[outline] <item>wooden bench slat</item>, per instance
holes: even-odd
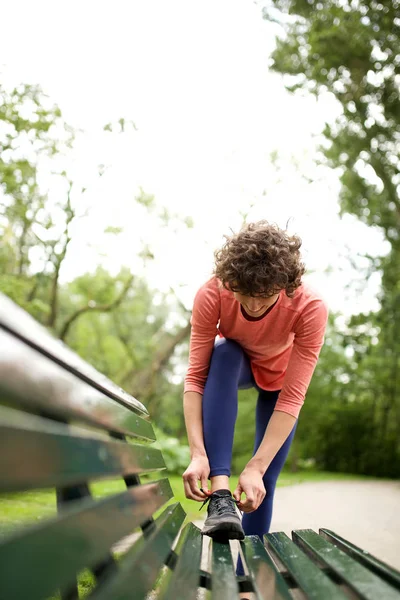
[[[363,550],[337,534],[330,530],[322,528],[318,531],[323,538],[332,543],[351,556],[359,562],[392,585],[400,589],[400,572],[391,567],[368,552]]]
[[[147,409],[137,400],[107,378],[86,362],[59,340],[50,335],[50,333],[27,313],[3,294],[0,294],[0,327],[9,332],[54,361],[90,385],[129,408],[141,414],[148,415]]]
[[[242,552],[244,556],[251,580],[252,580],[257,600],[293,600],[287,584],[277,569],[273,561],[267,552],[259,537],[255,535],[247,536],[241,544]]]
[[[159,600],[196,600],[199,581],[203,537],[199,528],[192,523],[188,523],[183,530],[181,534],[175,551],[178,555],[178,560],[174,570],[170,576],[165,582],[163,588],[158,596]]]
[[[131,532],[148,518],[173,496],[169,481],[165,479],[158,482],[130,488],[125,492],[97,502],[90,499],[71,502],[71,508],[65,508],[61,516],[20,532],[0,542],[0,573],[1,591],[6,599],[15,600],[41,600],[48,597],[58,588],[66,589],[71,583],[75,575],[84,568],[94,566],[106,558],[112,545]]]
[[[233,564],[231,551],[229,543],[220,543],[213,540],[211,541],[212,561],[212,565],[211,569],[212,573],[212,585],[211,596],[212,600],[222,600],[239,598],[239,589]]]
[[[310,600],[319,600],[322,598],[329,598],[329,600],[345,600],[349,597],[343,593],[299,548],[290,539],[284,532],[277,532],[263,536],[266,543],[275,553],[301,589]]]
[[[306,529],[293,531],[293,541],[313,557],[317,558],[325,565],[332,569],[345,583],[365,600],[375,600],[382,597],[386,600],[399,600],[399,592],[366,568],[339,549],[328,542],[312,530]]]
[[[75,421],[112,431],[153,441],[155,436],[152,424],[128,408],[123,406],[79,379],[51,360],[0,328],[0,403],[63,421]]]
[[[144,599],[152,588],[171,550],[172,545],[186,516],[181,504],[177,503],[166,508],[160,517],[156,520],[154,529],[149,537],[145,540],[140,540],[136,547],[131,548],[120,562],[118,572],[102,585],[101,590],[95,590],[89,598],[95,600],[125,600],[129,598],[137,600]]]
[[[0,407],[0,491],[22,491],[30,489],[48,487],[62,487],[82,483],[95,478],[134,474],[163,469],[165,464],[160,450],[145,445],[135,445],[103,438],[92,433],[63,425],[41,418]]]

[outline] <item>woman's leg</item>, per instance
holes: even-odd
[[[240,345],[230,339],[221,339],[216,342],[211,358],[208,376],[203,395],[202,407],[203,415],[203,433],[206,450],[210,465],[210,478],[221,476],[229,477],[231,473],[231,465],[234,430],[238,409],[238,388],[252,387],[254,383],[249,361]]]
[[[269,532],[272,516],[274,494],[277,480],[286,459],[296,430],[297,420],[290,434],[272,461],[263,478],[264,485],[266,489],[266,495],[263,501],[256,511],[243,514],[242,525],[246,535],[258,535],[263,541],[263,535]],[[256,432],[254,450],[254,455],[257,450],[264,436],[267,426],[272,415],[279,395],[279,391],[267,392],[269,391],[260,390],[257,402],[256,415]],[[244,569],[239,555],[236,572],[239,576],[244,575]]]
[[[264,534],[269,531],[272,515],[274,494],[277,480],[280,473],[285,462],[296,430],[297,420],[290,434],[272,461],[264,475],[263,480],[266,490],[266,495],[263,501],[257,510],[251,513],[244,514],[242,524],[246,535],[257,535],[262,539]],[[257,402],[256,417],[256,436],[255,440],[254,453],[256,452],[264,436],[265,430],[272,415],[279,395],[279,391],[274,392],[260,391]]]

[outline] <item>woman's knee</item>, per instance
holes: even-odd
[[[224,338],[217,341],[214,347],[211,360],[214,362],[223,363],[225,366],[227,363],[232,364],[239,366],[244,356],[244,352],[240,345],[233,340]]]

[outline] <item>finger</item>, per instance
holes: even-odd
[[[248,496],[247,494],[245,501],[240,503],[239,508],[244,512],[251,512],[255,510],[255,499],[250,493]]]
[[[239,509],[244,513],[250,513],[255,511],[256,510],[254,506],[249,504],[247,504],[242,506],[238,505]]]
[[[208,489],[208,478],[204,475],[202,475],[201,478],[201,488],[202,492],[206,495],[208,495],[211,493]]]
[[[254,490],[251,492],[249,491],[246,495],[246,499],[237,506],[244,512],[252,512],[258,509],[265,497],[266,493],[264,490]]]
[[[194,498],[190,488],[189,482],[186,480],[184,480],[184,486],[185,496],[186,498],[195,500],[197,498]]]
[[[192,475],[188,477],[188,482],[193,499],[200,501],[204,500],[204,495],[200,490],[198,486],[198,480],[196,475]]]
[[[261,497],[259,493],[256,493],[252,506],[253,508],[253,510],[257,510],[261,502]]]
[[[189,472],[185,472],[182,477],[184,482],[185,496],[190,499],[196,500],[197,501],[204,500],[204,497],[199,490],[197,483],[197,476],[194,474]]]
[[[192,496],[188,482],[185,480],[183,481],[184,487],[184,489],[185,497],[189,499],[193,499]]]
[[[241,501],[241,495],[243,492],[243,491],[240,485],[238,485],[233,493],[233,498],[239,502]]]
[[[264,487],[263,489],[260,489],[258,493],[257,505],[256,509],[257,508],[261,505],[264,500],[266,495],[266,491]]]
[[[186,498],[191,499],[197,501],[204,500],[204,496],[200,496],[199,490],[198,494],[194,494],[188,477],[185,477],[184,482],[184,486],[185,494]],[[196,485],[196,487],[197,491],[198,489]]]

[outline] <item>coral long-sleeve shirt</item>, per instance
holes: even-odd
[[[240,344],[249,358],[256,384],[263,390],[281,390],[275,409],[298,417],[323,344],[328,312],[326,304],[322,298],[305,283],[296,289],[293,298],[287,297],[285,292],[281,291],[277,301],[269,312],[259,320],[247,320],[242,312],[240,303],[235,299],[233,293],[223,287],[217,278],[213,277],[198,290],[195,297],[191,320],[191,332],[189,358],[189,364],[185,380],[184,391],[193,391],[203,394],[216,335],[234,340]]]

